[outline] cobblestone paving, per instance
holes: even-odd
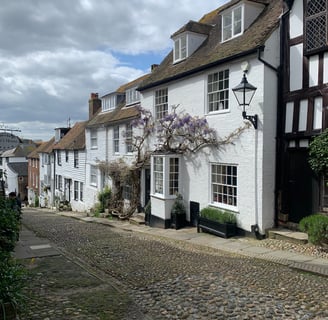
[[[188,243],[170,240],[143,234],[127,232],[97,224],[83,222],[49,213],[37,212],[25,210],[24,217],[24,224],[41,236],[50,239],[60,248],[72,255],[78,257],[101,274],[105,274],[117,280],[116,284],[136,302],[144,313],[152,319],[293,319],[328,319],[328,278],[296,271],[274,263],[221,252],[217,250],[202,247]],[[101,319],[115,319],[105,316]]]

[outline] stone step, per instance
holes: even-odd
[[[135,214],[129,218],[129,222],[132,224],[135,224],[139,225],[141,224],[145,224],[145,214],[143,213],[137,213],[139,214]]]
[[[293,243],[302,244],[308,243],[308,235],[305,233],[297,231],[293,231],[288,229],[270,229],[272,230],[268,230],[268,238],[273,239],[288,241]]]

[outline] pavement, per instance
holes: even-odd
[[[244,237],[235,237],[227,239],[215,236],[208,233],[197,233],[197,227],[188,227],[177,230],[173,229],[162,229],[150,227],[140,224],[136,225],[126,221],[105,218],[89,217],[85,213],[71,212],[63,212],[51,211],[54,213],[91,223],[98,223],[112,227],[128,231],[146,233],[154,236],[167,238],[179,241],[183,241],[224,251],[273,262],[287,266],[292,268],[325,276],[328,276],[328,259],[314,257],[309,255],[296,253],[291,251],[273,249],[256,245],[256,240],[252,241]],[[61,254],[49,240],[37,237],[34,233],[23,226],[20,236],[20,240],[17,244],[14,254],[17,259],[26,259],[50,256],[55,256]],[[294,235],[299,238],[299,232]]]

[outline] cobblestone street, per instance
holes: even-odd
[[[134,314],[135,319],[293,319],[328,319],[328,278],[294,270],[290,268],[270,262],[227,253],[197,245],[134,232],[129,232],[94,223],[88,223],[50,213],[24,209],[23,224],[40,237],[47,238],[71,259],[65,259],[67,273],[72,280],[71,286],[77,289],[73,298],[56,301],[51,300],[51,282],[56,290],[63,284],[57,283],[41,274],[34,273],[28,287],[29,292],[33,292],[34,298],[28,301],[26,316],[21,319],[124,319],[123,309],[131,308],[130,316]],[[87,271],[82,279],[74,278],[74,259],[98,276],[93,278]],[[49,273],[56,275],[56,257],[47,260]],[[46,286],[49,299],[37,299],[45,294],[41,286]],[[141,316],[134,306],[133,300],[145,316]],[[109,312],[111,302],[119,308]],[[65,311],[60,312],[67,307],[72,316],[65,316]],[[44,310],[36,317],[30,316],[38,310]],[[51,315],[57,312],[57,318]]]

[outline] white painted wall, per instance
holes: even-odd
[[[210,175],[211,163],[233,164],[238,166],[238,207],[223,205],[219,207],[236,211],[239,227],[251,232],[251,225],[258,223],[263,233],[265,228],[273,227],[274,211],[275,137],[276,124],[277,80],[275,71],[265,67],[255,56],[249,57],[248,61],[251,67],[247,75],[249,82],[258,88],[247,114],[258,114],[259,120],[259,126],[257,131],[252,126],[244,131],[240,137],[232,144],[222,147],[219,151],[212,148],[206,148],[194,155],[184,156],[181,175],[181,192],[188,210],[189,219],[189,201],[200,202],[200,208],[210,205],[211,194]],[[194,116],[204,116],[206,109],[207,74],[220,70],[217,68],[168,85],[169,105],[180,105],[178,110],[183,110]],[[210,125],[216,128],[219,136],[223,138],[244,124],[241,114],[242,112],[235,99],[230,90],[229,110],[205,115]],[[238,61],[233,64],[226,65],[221,69],[230,68],[230,89],[240,83],[242,76],[240,65],[242,61]],[[169,218],[167,208],[158,198],[152,197],[152,213],[162,218]],[[154,90],[143,92],[141,104],[145,107],[150,107],[152,112]],[[267,58],[276,61],[277,50],[267,50]]]
[[[310,87],[319,85],[318,84],[319,72],[319,57],[318,55],[314,55],[309,58],[309,85]]]
[[[328,83],[328,52],[326,52],[324,53],[323,68],[323,83]]]

